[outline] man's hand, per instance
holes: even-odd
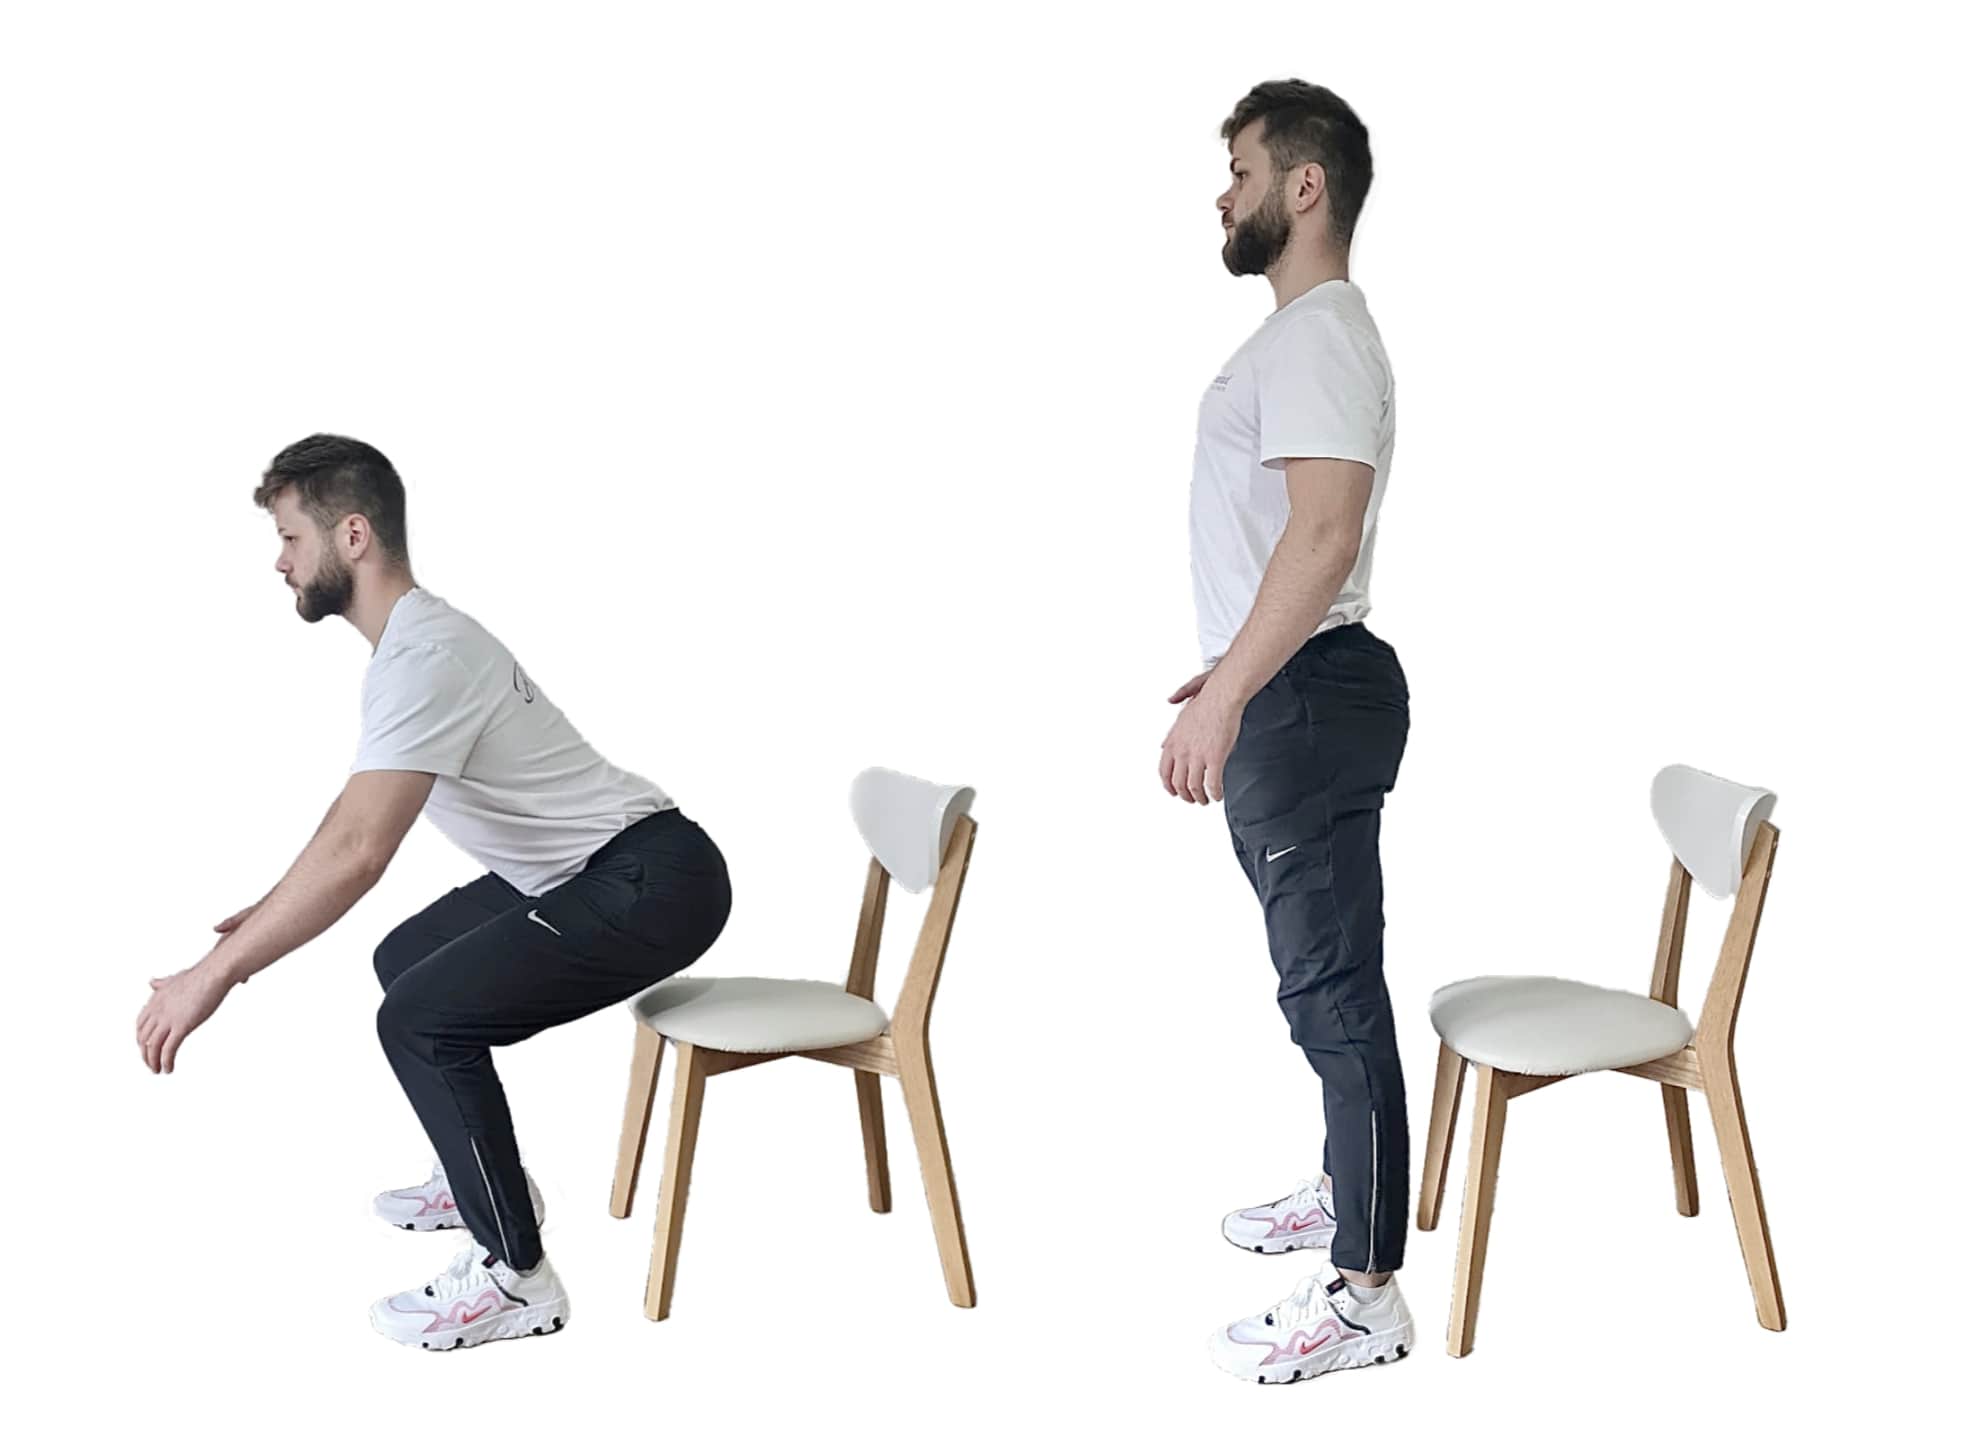
[[[200,962],[171,976],[151,979],[152,994],[136,1021],[136,1038],[144,1061],[153,1073],[173,1073],[176,1053],[186,1036],[200,1025],[217,1009],[230,989],[230,982],[212,963]]]
[[[1190,680],[1169,699],[1173,702],[1190,701],[1177,718],[1163,744],[1160,771],[1166,792],[1206,806],[1213,800],[1222,800],[1223,768],[1239,734],[1244,704],[1221,698],[1208,681],[1208,671]]]

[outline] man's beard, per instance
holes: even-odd
[[[306,622],[315,623],[326,617],[344,615],[353,599],[355,582],[353,568],[343,562],[333,550],[327,550],[315,578],[300,590],[298,608],[299,614]]]
[[[1291,220],[1283,203],[1283,186],[1275,186],[1252,214],[1234,224],[1223,248],[1222,259],[1233,276],[1264,274],[1281,258],[1291,235]]]

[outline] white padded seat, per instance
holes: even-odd
[[[630,1001],[634,1017],[668,1039],[710,1049],[735,1052],[785,1052],[823,1049],[869,1039],[886,1031],[890,1019],[880,1005],[824,981],[744,977],[714,978],[673,977],[648,988]]]
[[[1640,994],[1565,979],[1537,976],[1503,977],[1492,976],[1459,981],[1438,989],[1430,1001],[1430,1018],[1443,1043],[1467,1060],[1508,1072],[1538,1075],[1569,1074],[1620,1068],[1672,1054],[1687,1045],[1694,1029],[1680,1010]]]

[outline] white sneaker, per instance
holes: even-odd
[[[434,1162],[431,1177],[422,1185],[380,1192],[373,1200],[373,1210],[379,1217],[400,1228],[421,1231],[462,1228],[462,1221],[441,1163]],[[544,1200],[530,1173],[524,1172],[537,1228],[544,1222]]]
[[[567,1292],[545,1256],[530,1274],[521,1275],[473,1239],[430,1284],[376,1301],[369,1312],[373,1328],[398,1342],[428,1349],[450,1349],[473,1346],[493,1340],[556,1332],[565,1324],[569,1304]]]
[[[1291,1295],[1260,1315],[1241,1320],[1213,1332],[1207,1345],[1214,1363],[1225,1372],[1261,1383],[1290,1383],[1340,1369],[1363,1367],[1402,1359],[1413,1345],[1413,1321],[1393,1275],[1369,1301],[1361,1299],[1327,1260],[1318,1274],[1302,1280]]]
[[[1302,1180],[1293,1192],[1269,1204],[1236,1210],[1225,1216],[1221,1226],[1225,1239],[1241,1248],[1265,1254],[1275,1254],[1303,1248],[1331,1248],[1336,1228],[1331,1181],[1325,1174],[1318,1183]]]

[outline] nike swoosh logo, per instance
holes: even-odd
[[[543,919],[536,910],[529,910],[528,918],[538,923],[558,936],[562,934]]]
[[[499,1295],[489,1292],[476,1306],[469,1308],[455,1304],[450,1316],[462,1327],[498,1310],[501,1304]]]
[[[1269,862],[1274,861],[1297,849],[1297,843],[1295,846],[1286,848],[1276,852],[1268,851],[1265,855],[1265,859]]]

